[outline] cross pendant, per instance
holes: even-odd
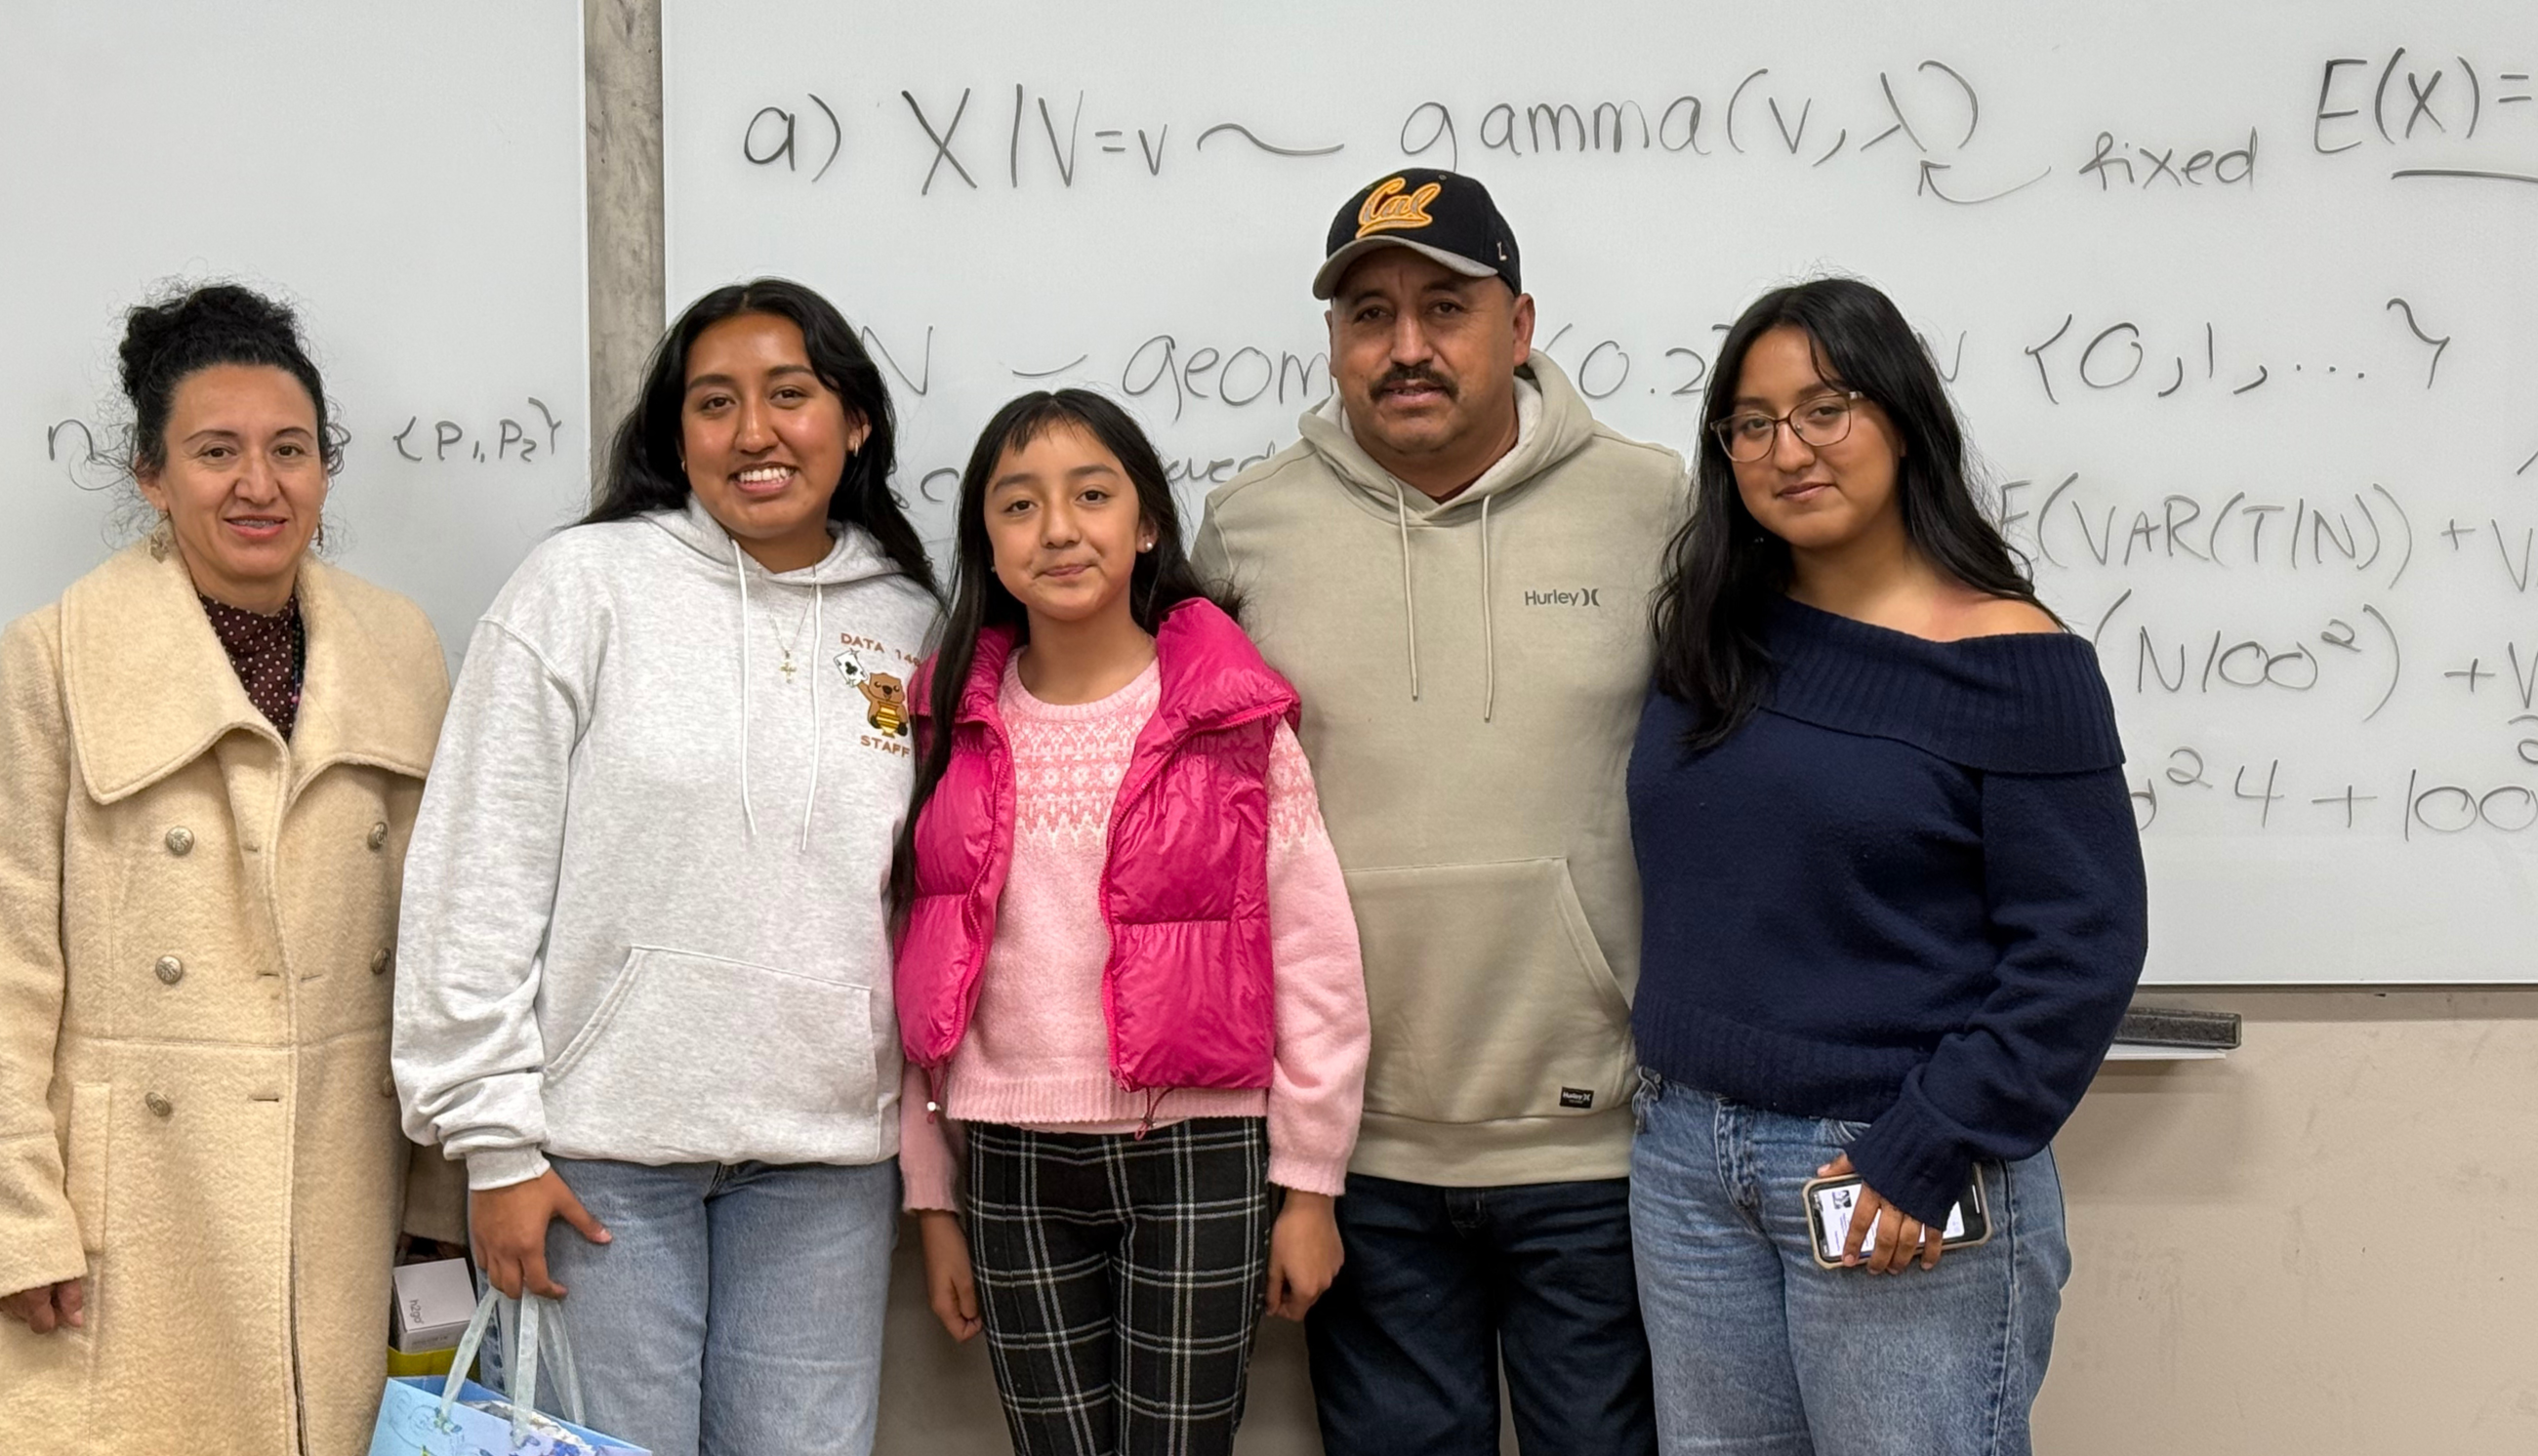
[[[779,665],[779,670],[788,684],[794,680],[797,670],[795,665],[788,655]]]

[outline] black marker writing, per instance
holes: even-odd
[[[971,95],[970,88],[965,88],[950,123],[939,134],[910,91],[902,90],[900,94],[936,150],[919,192],[921,196],[927,194],[941,165],[948,161],[963,181],[974,190],[977,184],[951,148]]]
[[[1240,123],[1225,122],[1210,127],[1199,134],[1194,150],[1203,150],[1210,138],[1225,132],[1235,133],[1262,152],[1283,157],[1310,157],[1332,155],[1344,150],[1344,142],[1318,147],[1284,147],[1268,143]]]
[[[2437,339],[2425,332],[2417,320],[2411,304],[2404,298],[2391,298],[2382,309],[2401,309],[2408,328],[2422,343],[2433,347],[2433,356],[2427,372],[2426,387],[2431,388],[2436,378],[2441,356],[2452,341],[2451,336],[2444,336]]]

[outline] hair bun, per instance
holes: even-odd
[[[128,311],[125,335],[119,347],[120,381],[126,397],[138,402],[166,360],[197,354],[204,345],[261,344],[278,352],[299,353],[297,317],[291,308],[235,284],[211,284]]]

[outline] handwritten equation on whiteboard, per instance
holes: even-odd
[[[473,422],[411,411],[400,418],[374,417],[337,426],[343,432],[349,469],[359,448],[411,465],[524,465],[558,456],[566,420],[538,396],[522,396],[523,410]],[[73,485],[85,491],[106,491],[121,485],[125,476],[117,452],[122,441],[115,427],[74,416],[47,424],[43,438],[43,458]]]
[[[2225,122],[2200,118],[2187,130],[2136,124],[2138,115],[2040,118],[2005,105],[1977,58],[1906,52],[1850,67],[1737,63],[1677,91],[1599,95],[1538,90],[1481,99],[1422,97],[1416,67],[1354,128],[1228,92],[1199,107],[1138,88],[1058,87],[992,77],[874,79],[857,63],[831,89],[718,98],[708,120],[710,155],[780,189],[921,204],[962,196],[1009,198],[1015,208],[1113,181],[1205,199],[1247,182],[1262,162],[1355,181],[1384,165],[1429,165],[1479,170],[1492,178],[1558,175],[1606,198],[1622,165],[1637,185],[1757,188],[1779,176],[1888,198],[1908,210],[2004,213],[2049,201],[2176,195],[2250,200],[2295,172],[2407,188],[2484,188],[2524,210],[2538,204],[2538,39],[2454,50],[2447,42],[2338,54],[2269,71]],[[1927,340],[1953,382],[1975,352],[2012,343],[2046,405],[2095,394],[2184,406],[2207,394],[2340,390],[2357,403],[2396,381],[2433,388],[2459,324],[2395,290],[2338,320],[2349,338],[2329,356],[2287,343],[2265,310],[2048,307],[2014,342],[1942,329]],[[938,360],[962,380],[990,372],[1022,389],[1046,380],[1094,381],[1145,406],[1194,441],[1171,462],[1192,486],[1220,483],[1285,436],[1299,402],[1316,399],[1328,365],[1302,314],[1294,332],[1246,338],[1200,326],[1124,334],[1016,358],[948,315],[865,333],[902,389],[925,398]],[[1702,326],[1660,328],[1564,315],[1549,296],[1537,344],[1566,365],[1589,399],[1631,401],[1629,426],[1673,441],[1688,437],[1733,299]],[[2521,476],[2538,466],[2538,421],[2492,444]],[[939,502],[958,451],[917,467],[919,496]],[[1945,301],[1905,298],[1907,306],[1944,319]]]
[[[874,126],[849,129],[839,112],[867,95],[854,87],[766,99],[727,138],[742,162],[816,186],[851,178],[911,191],[1074,188],[1088,171],[1117,172],[1162,183],[1236,152],[1302,161],[1353,152],[1455,169],[1509,162],[1539,165],[1638,153],[1676,157],[1686,167],[1735,157],[1805,168],[1886,169],[1932,203],[1972,207],[2048,183],[2097,192],[2201,188],[2253,190],[2272,143],[2254,118],[2223,135],[2176,137],[2078,126],[2066,136],[2002,138],[1997,119],[1986,130],[1983,92],[1963,64],[1929,56],[1878,68],[1836,91],[1818,93],[1758,65],[1714,89],[1663,97],[1509,98],[1477,106],[1405,97],[1397,129],[1380,138],[1293,131],[1231,107],[1203,114],[1165,115],[1134,96],[1036,90],[1022,83],[899,88]],[[2538,186],[2538,38],[2507,55],[2432,54],[2398,46],[2378,56],[2332,56],[2318,64],[2304,132],[2288,144],[2318,156],[2346,156],[2396,180],[2454,179]],[[2410,165],[2410,155],[2438,143],[2447,163],[2469,142],[2485,165]]]

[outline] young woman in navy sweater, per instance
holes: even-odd
[[[1667,1451],[2024,1454],[2069,1258],[2050,1141],[2088,1085],[2139,977],[2146,943],[2143,872],[2109,696],[2089,642],[2062,631],[1974,499],[1961,428],[1931,361],[1890,299],[1866,284],[1827,279],[1767,294],[1727,334],[1705,414],[1694,517],[1677,538],[1655,613],[1659,664],[1630,768],[1631,811],[1646,910],[1635,1027],[1644,1068],[1631,1218]],[[1804,1184],[1857,1174],[1849,1241],[1830,1270],[1816,1261]],[[1979,1245],[1944,1247],[1949,1213],[1977,1184],[1992,1231]]]

